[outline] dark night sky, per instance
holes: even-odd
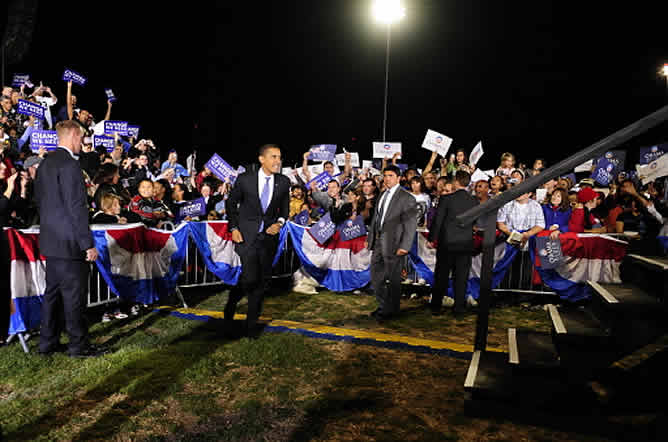
[[[136,1],[107,3],[104,13],[94,2],[64,13],[63,3],[41,1],[30,52],[20,65],[8,67],[8,73],[27,71],[35,80],[45,79],[64,102],[63,67],[68,66],[89,77],[89,85],[77,91],[82,101],[99,119],[104,111],[104,87],[112,87],[120,99],[111,116],[143,125],[143,136],[154,138],[163,148],[174,147],[185,153],[195,142],[208,151],[216,151],[233,164],[252,161],[259,144],[275,141],[283,146],[287,164],[294,162],[311,143],[341,143],[369,158],[372,141],[381,137],[385,46],[385,27],[372,21],[368,0],[296,0],[265,2],[184,2],[173,8],[162,2],[147,10]],[[388,141],[403,141],[405,156],[423,165],[429,154],[419,147],[427,127],[454,137],[454,147],[472,148],[480,138],[487,153],[481,162],[484,169],[498,166],[498,155],[508,149],[527,162],[540,155],[555,162],[668,103],[665,80],[657,75],[660,65],[668,61],[665,15],[658,2],[623,3],[616,7],[610,2],[513,2],[434,0],[406,0],[406,18],[392,30]],[[668,126],[664,125],[630,146],[668,141]],[[193,142],[193,122],[200,127]]]

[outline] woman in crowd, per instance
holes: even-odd
[[[511,174],[515,167],[515,158],[513,154],[508,152],[506,152],[501,155],[500,162],[500,166],[497,168],[496,173],[497,176],[500,176],[505,180],[510,177],[510,173]]]
[[[415,176],[409,181],[410,187],[410,192],[416,200],[418,207],[418,226],[424,226],[427,213],[431,207],[431,198],[424,191],[424,182],[421,176]]]
[[[560,233],[569,231],[568,226],[572,211],[569,202],[567,193],[562,189],[556,189],[550,197],[548,204],[543,204],[542,207],[545,220],[545,225],[547,229],[551,231],[550,237],[556,239]]]
[[[293,185],[291,188],[291,195],[289,207],[290,207],[289,216],[291,220],[298,214],[304,210],[302,208],[306,201],[303,187],[299,185]]]
[[[126,206],[130,201],[131,197],[128,191],[119,184],[120,177],[119,172],[119,167],[111,163],[106,163],[101,165],[93,180],[93,184],[97,186],[93,199],[94,199],[95,206],[99,211],[101,208],[101,196],[105,194],[115,195],[121,202],[121,206]]]
[[[506,189],[503,178],[497,175],[489,179],[490,196],[493,197],[501,193]]]

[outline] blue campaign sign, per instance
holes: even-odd
[[[305,226],[308,224],[309,218],[309,211],[307,210],[303,210],[303,211],[297,214],[294,219],[294,222],[300,225]]]
[[[605,153],[603,157],[599,158],[598,162],[603,159],[614,165],[612,172],[613,176],[617,174],[625,169],[625,164],[626,152],[619,150],[613,150]]]
[[[25,84],[27,85],[30,81],[30,75],[28,74],[14,74],[12,83],[12,87],[14,87],[19,88]]]
[[[318,145],[311,146],[310,150],[310,154],[308,159],[314,161],[334,161],[336,153],[337,147],[336,145],[328,144],[324,144]]]
[[[350,240],[366,235],[367,231],[365,226],[363,217],[359,215],[353,219],[349,219],[343,222],[338,228],[340,232],[340,237],[342,241],[346,241]]]
[[[31,133],[30,142],[31,150],[34,152],[38,152],[41,147],[45,148],[48,151],[52,151],[56,149],[58,145],[58,139],[56,131],[46,130],[36,130]]]
[[[17,110],[17,112],[23,114],[35,117],[39,119],[44,119],[44,108],[40,104],[31,102],[23,99],[19,99]]]
[[[107,97],[108,101],[115,102],[116,100],[116,98],[112,90],[113,89],[105,89],[105,93]]]
[[[402,163],[396,163],[396,165],[400,170],[401,173],[404,174],[408,168],[408,164]]]
[[[224,160],[217,154],[214,154],[211,158],[205,165],[205,167],[209,168],[215,176],[224,182],[234,183],[237,177],[237,171],[233,168]]]
[[[543,237],[536,237],[536,250],[540,258],[542,269],[554,269],[564,262],[564,258],[561,247],[561,243],[559,239],[552,239],[548,236]]]
[[[668,149],[668,143],[664,144],[648,147],[642,148],[640,150],[640,159],[639,164],[648,164],[663,155]]]
[[[128,123],[127,130],[128,136],[136,139],[138,136],[140,128],[140,126],[136,125],[129,125]]]
[[[178,215],[178,219],[183,219],[187,217],[194,217],[201,216],[206,214],[206,203],[203,197],[188,202],[184,204],[180,207]]]
[[[315,182],[318,189],[322,191],[326,191],[328,183],[334,178],[327,172],[322,172],[314,178],[307,183],[307,187],[310,188],[311,183]]]
[[[99,146],[103,146],[106,150],[106,151],[110,153],[114,150],[115,146],[115,138],[108,136],[101,135],[103,136],[93,135],[93,146],[95,149]]]
[[[335,223],[331,220],[331,216],[328,211],[317,223],[312,226],[309,230],[310,235],[320,244],[324,244],[327,240],[333,236],[336,231],[336,227]]]
[[[70,69],[65,69],[64,73],[63,74],[63,80],[67,82],[71,81],[82,86],[85,86],[87,79],[81,75],[74,71]]]
[[[126,121],[104,120],[104,134],[109,135],[120,134],[118,135],[127,136],[128,134],[128,122]]]
[[[613,180],[614,176],[615,165],[606,158],[601,158],[598,162],[596,167],[593,172],[591,176],[594,180],[602,185],[607,186]]]

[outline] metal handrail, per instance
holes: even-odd
[[[498,209],[502,206],[524,194],[534,190],[543,184],[570,171],[579,165],[597,156],[622,144],[632,138],[668,120],[668,105],[635,122],[563,160],[537,175],[531,177],[520,184],[459,215],[457,219],[459,223],[464,224],[471,223],[481,216]]]

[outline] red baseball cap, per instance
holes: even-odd
[[[598,197],[598,193],[593,190],[593,189],[589,187],[585,187],[580,190],[577,195],[577,199],[579,203],[585,203],[592,200],[596,199]]]

